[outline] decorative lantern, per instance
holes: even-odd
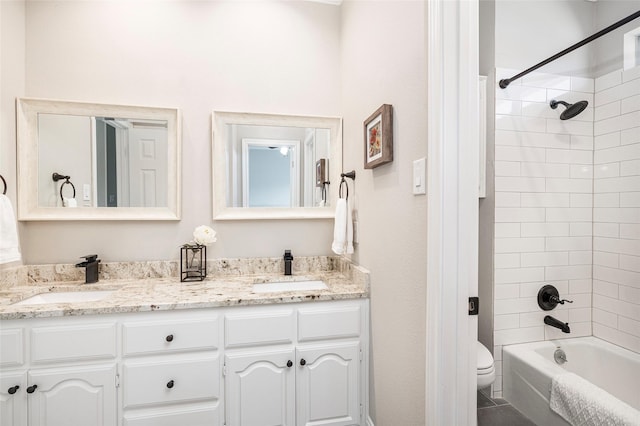
[[[180,272],[181,282],[194,281],[202,281],[205,279],[207,270],[206,261],[207,257],[206,252],[206,246],[198,244],[185,244],[181,246],[180,267]]]

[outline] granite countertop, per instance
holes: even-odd
[[[368,272],[356,266],[349,265],[346,271],[331,270],[316,272],[306,272],[287,276],[272,273],[252,274],[244,274],[236,276],[214,276],[198,282],[180,282],[177,277],[166,277],[102,280],[94,284],[85,284],[81,281],[38,282],[27,285],[17,285],[0,289],[0,320],[121,313],[229,306],[256,305],[365,298],[369,296],[368,283]],[[71,303],[50,303],[38,305],[14,305],[12,304],[37,294],[51,292],[82,291],[89,290],[114,290],[103,300]],[[252,284],[285,281],[320,280],[325,282],[329,288],[324,290],[290,291],[263,293],[253,293]]]

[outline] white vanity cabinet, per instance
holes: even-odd
[[[366,424],[368,377],[368,299],[350,300],[130,313],[40,318],[3,321],[0,331],[0,426],[154,426],[315,425],[349,426]]]
[[[222,412],[219,401],[221,397],[220,336],[219,316],[215,310],[181,310],[168,312],[141,314],[124,321],[122,327],[123,356],[122,371],[122,388],[123,424],[127,426],[220,426]]]
[[[260,426],[266,424],[293,425],[325,425],[344,426],[365,424],[364,409],[366,405],[367,369],[364,354],[367,348],[367,330],[368,306],[365,301],[321,302],[297,305],[281,305],[277,307],[250,307],[236,310],[225,316],[225,373],[226,426]]]
[[[116,325],[114,320],[89,321],[78,319],[57,318],[4,322],[0,339],[2,370],[0,374],[0,417],[2,426],[56,426],[117,425],[116,356]]]

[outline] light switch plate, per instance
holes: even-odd
[[[88,184],[83,184],[83,201],[90,201],[91,199],[91,186]]]
[[[413,195],[419,195],[426,194],[426,158],[424,157],[414,161],[413,164]]]

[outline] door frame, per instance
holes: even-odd
[[[426,20],[428,99],[428,186],[429,202],[427,216],[427,249],[426,399],[425,403],[426,425],[476,425],[476,364],[477,316],[468,316],[468,297],[477,296],[478,230],[478,131],[478,81],[479,25],[478,0],[426,0],[425,4]]]

